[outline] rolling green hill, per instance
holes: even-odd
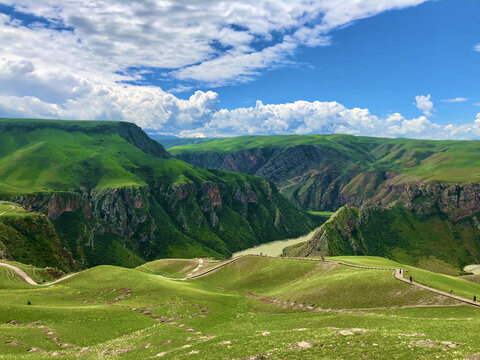
[[[20,280],[8,269],[0,268],[0,358],[15,359],[85,358],[128,359],[203,359],[222,358],[243,359],[352,359],[365,358],[388,359],[394,357],[404,359],[474,359],[480,348],[476,334],[480,321],[480,310],[393,279],[391,271],[360,269],[332,263],[253,257],[244,257],[207,276],[195,280],[183,281],[166,280],[156,275],[132,269],[109,266],[91,268],[53,286],[35,287]],[[480,286],[473,283],[468,287],[463,280],[426,272],[421,280],[439,287],[447,286],[459,291],[480,291]],[[354,257],[356,259],[341,258],[367,264],[382,264],[386,259]]]
[[[210,171],[198,168],[177,159],[172,159],[162,146],[150,138],[139,128],[132,123],[2,119],[0,123],[0,199],[15,201],[28,209],[46,214],[52,221],[63,245],[69,250],[80,266],[93,266],[103,264],[114,264],[134,267],[146,261],[162,257],[181,257],[210,256],[219,258],[229,256],[232,252],[264,242],[298,236],[308,232],[321,222],[321,218],[304,212],[285,199],[272,184],[260,178],[218,170]]]
[[[379,194],[389,187],[402,188],[415,181],[430,183],[477,183],[480,179],[480,141],[442,141],[361,137],[346,135],[289,135],[287,136],[245,136],[214,140],[202,143],[172,147],[168,150],[176,157],[198,166],[231,170],[261,176],[275,183],[284,195],[295,201],[307,209],[320,210],[335,210],[345,204],[359,206],[366,200]]]

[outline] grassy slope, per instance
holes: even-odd
[[[340,151],[348,156],[352,163],[355,163],[365,171],[380,169],[391,171],[400,171],[404,176],[398,179],[400,182],[412,177],[430,181],[467,182],[475,182],[480,181],[480,158],[474,155],[480,152],[480,141],[443,141],[362,137],[357,137],[349,135],[286,135],[284,136],[244,136],[232,138],[218,139],[202,143],[173,147],[168,150],[174,155],[192,153],[214,152],[221,153],[231,153],[249,149],[275,147],[286,148],[299,145],[323,145]]]
[[[145,185],[154,178],[160,177],[173,183],[191,182],[193,178],[202,179],[202,170],[194,170],[192,166],[177,160],[160,159],[152,155],[147,154],[126,141],[116,133],[107,129],[115,127],[115,123],[107,123],[71,122],[81,128],[70,127],[69,121],[58,122],[59,128],[41,128],[27,132],[23,129],[0,132],[0,194],[11,195],[53,191],[65,191],[84,187],[98,189]],[[36,124],[39,120],[32,120],[30,124]],[[0,124],[8,121],[1,119]],[[96,130],[99,126],[103,131]]]
[[[388,267],[405,269],[407,272],[405,276],[412,276],[416,282],[447,292],[454,291],[454,294],[470,299],[475,295],[480,296],[480,285],[471,282],[459,277],[449,276],[410,266],[405,265],[385,258],[369,256],[341,256],[337,257],[331,257],[328,259],[342,261],[353,264],[360,265],[378,267]]]
[[[166,149],[177,146],[181,146],[189,144],[197,144],[212,141],[216,139],[214,138],[167,138],[160,136],[150,135],[151,138],[159,142]]]
[[[35,281],[38,283],[49,282],[53,281],[65,275],[65,273],[57,269],[51,268],[49,267],[45,268],[37,267],[33,265],[29,265],[15,261],[0,260],[0,262],[10,264],[16,266],[22,270]]]
[[[324,308],[361,308],[381,306],[395,306],[416,303],[421,297],[425,302],[431,298],[431,294],[423,292],[394,280],[391,271],[360,270],[344,266],[336,266],[319,262],[265,258],[249,256],[227,266],[207,277],[205,281],[213,285],[244,292],[252,291],[262,296],[275,297],[287,301],[293,301],[309,305],[320,306]],[[350,297],[346,294],[358,294]]]
[[[180,278],[184,276],[194,269],[198,264],[197,260],[193,259],[162,259],[149,262],[144,264],[136,268],[139,271],[145,272],[151,274],[158,275],[175,278]]]
[[[382,273],[359,270],[342,267],[332,270],[330,275],[323,269],[315,269],[313,263],[261,258],[247,258],[237,265],[243,270],[240,277],[231,265],[201,280],[182,282],[171,281],[138,271],[106,266],[90,269],[60,284],[46,288],[35,288],[16,280],[0,268],[0,338],[0,358],[14,359],[49,358],[48,354],[43,355],[27,352],[32,346],[48,352],[58,351],[72,358],[80,350],[60,347],[39,329],[34,326],[8,325],[8,321],[15,320],[25,323],[38,323],[53,329],[62,342],[86,348],[82,353],[87,359],[108,358],[139,359],[165,352],[164,359],[184,359],[239,358],[270,353],[273,358],[311,359],[326,358],[358,359],[362,357],[382,359],[391,358],[392,354],[401,359],[427,359],[439,356],[446,359],[465,358],[480,351],[480,345],[474,335],[480,323],[480,310],[469,307],[451,307],[408,309],[371,309],[364,311],[305,312],[301,310],[285,309],[247,297],[244,293],[262,291],[271,296],[282,296],[284,288],[290,296],[301,296],[309,286],[321,289],[325,280],[333,290],[344,288],[346,292],[340,294],[335,292],[318,295],[319,301],[341,307],[347,304],[358,306],[375,291],[386,294],[374,294],[372,305],[386,305],[381,298],[388,299],[390,289],[405,292],[405,285]],[[175,322],[185,324],[185,328],[159,322],[128,307],[140,309],[151,305],[153,313],[176,318]],[[449,348],[436,343],[431,347],[414,346],[411,342],[421,340],[460,342],[460,347]],[[398,295],[403,301],[424,302],[430,296],[421,290],[415,297]],[[131,289],[131,296],[112,305],[107,304],[118,296],[122,288]],[[311,341],[312,348],[298,351],[293,345],[302,341]],[[188,317],[199,311],[198,305],[207,307],[204,317]],[[338,335],[339,330],[349,330],[358,329],[355,335]],[[302,279],[311,282],[293,293],[295,287]],[[358,288],[350,288],[352,280],[359,282]],[[18,341],[20,345],[10,346],[9,341]],[[369,283],[374,280],[379,282],[376,288]],[[261,276],[255,281],[255,272]],[[191,327],[196,331],[187,331]]]

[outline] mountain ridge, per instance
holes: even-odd
[[[299,236],[312,230],[322,220],[294,206],[281,195],[273,184],[261,178],[218,170],[212,171],[204,170],[170,157],[159,144],[152,140],[136,125],[122,123],[36,120],[14,120],[0,120],[0,180],[0,197],[18,203],[29,210],[44,213],[53,221],[63,245],[69,249],[81,266],[86,267],[107,263],[132,267],[159,257],[190,257],[197,256],[228,257],[232,252],[264,242]]]

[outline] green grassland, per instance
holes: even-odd
[[[67,280],[50,287],[33,287],[19,280],[9,270],[0,268],[0,359],[47,359],[61,356],[72,359],[79,355],[87,359],[145,359],[150,358],[175,359],[239,359],[251,357],[257,359],[348,359],[369,358],[428,359],[432,358],[453,359],[466,358],[480,353],[480,346],[475,335],[480,323],[480,309],[469,306],[456,306],[427,292],[395,280],[389,271],[364,270],[318,262],[254,257],[245,257],[203,278],[187,281],[168,280],[147,272],[110,266],[100,266],[82,272]],[[368,263],[381,264],[381,259],[363,259]],[[315,305],[316,311],[299,305]]]
[[[66,274],[64,272],[56,268],[48,267],[43,268],[41,267],[37,267],[33,265],[29,265],[15,261],[4,260],[0,260],[0,262],[13,265],[21,269],[36,282],[40,284],[46,282],[50,282],[55,280],[61,277]]]
[[[66,191],[80,188],[99,189],[133,186],[143,186],[153,179],[160,177],[172,183],[192,182],[196,179],[203,179],[201,170],[195,171],[193,167],[177,160],[159,159],[153,155],[147,154],[128,142],[115,131],[115,126],[119,123],[99,122],[76,122],[60,121],[56,122],[33,120],[21,122],[1,120],[0,125],[11,124],[7,131],[0,132],[0,194],[12,195],[54,191]],[[26,131],[24,127],[30,124],[33,128]],[[141,170],[148,168],[148,172]]]
[[[480,296],[480,286],[477,284],[459,277],[441,274],[423,269],[402,264],[385,258],[370,256],[339,256],[335,257],[329,257],[328,259],[359,265],[377,267],[401,268],[405,270],[405,277],[412,276],[415,282],[449,293],[452,289],[454,294],[470,299],[475,295]]]
[[[283,136],[243,136],[231,138],[216,139],[199,143],[176,146],[168,150],[174,155],[197,154],[212,152],[221,154],[245,151],[252,149],[275,148],[287,149],[299,145],[307,145],[321,146],[327,149],[333,149],[343,156],[349,159],[350,163],[360,168],[362,172],[375,171],[396,171],[402,174],[398,181],[406,181],[416,178],[428,181],[467,182],[480,182],[480,158],[474,155],[480,153],[480,141],[445,141],[360,137],[348,135],[285,135]],[[351,187],[360,186],[363,180],[359,178],[352,182]],[[351,167],[344,170],[351,171]]]
[[[186,145],[191,144],[197,144],[210,141],[217,140],[214,138],[166,138],[161,136],[151,135],[150,136],[151,138],[157,141],[165,147],[165,149],[168,149],[173,147]]]
[[[184,276],[194,269],[199,263],[194,259],[161,259],[157,260],[143,264],[135,269],[151,274],[165,276],[165,277],[180,278]]]

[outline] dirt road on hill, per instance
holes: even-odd
[[[335,263],[341,265],[358,268],[364,269],[383,270],[388,270],[393,271],[394,278],[398,280],[434,293],[440,295],[451,298],[464,303],[475,306],[480,307],[480,303],[455,295],[445,292],[420,284],[416,282],[411,282],[407,279],[404,278],[402,272],[401,274],[401,269],[392,268],[374,267],[350,264],[345,262],[328,260],[325,260],[325,262]],[[192,276],[188,279],[193,279],[201,277],[212,273],[218,270],[224,266],[228,264],[238,260],[243,257],[248,255],[244,255],[234,258],[222,263],[215,267],[211,268],[204,272]],[[307,258],[282,257],[262,256],[265,257],[281,259],[299,260],[308,261],[322,261],[321,259]],[[259,255],[249,255],[252,256],[261,256]]]
[[[1,213],[0,212],[0,216],[1,216],[8,212],[12,211],[16,209],[16,207],[12,205],[8,205],[12,208],[10,210],[6,210]]]
[[[0,262],[0,266],[11,269],[12,270],[21,278],[31,285],[42,286],[47,286],[52,285],[72,277],[72,276],[76,275],[76,273],[70,274],[63,277],[52,282],[39,284],[36,282],[27,274],[21,269],[13,265],[5,263]]]
[[[197,267],[185,276],[182,278],[170,278],[157,275],[160,277],[170,280],[183,281],[196,279],[215,272],[223,267],[240,259],[246,256],[255,256],[282,259],[286,259],[304,261],[314,261],[318,262],[323,261],[356,268],[367,269],[392,271],[395,279],[431,292],[443,296],[474,306],[480,307],[480,303],[455,295],[432,288],[413,281],[412,283],[407,279],[403,277],[403,270],[396,268],[392,268],[374,267],[350,264],[345,262],[339,261],[325,260],[310,258],[277,257],[254,255],[243,255],[221,262],[217,265],[207,269],[202,272],[200,271],[204,264],[205,263],[203,259],[199,258]],[[8,268],[14,271],[24,280],[31,285],[44,286],[52,285],[72,277],[78,273],[69,274],[52,282],[39,284],[37,283],[21,269],[13,265],[0,262],[0,266]]]

